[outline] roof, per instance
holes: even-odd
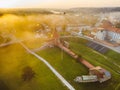
[[[95,70],[96,68],[96,70],[103,69],[99,66],[89,69],[91,70]]]
[[[91,68],[90,71],[91,74],[99,76],[97,77],[99,78],[103,78],[104,73],[104,69],[103,69],[99,66],[93,68]]]
[[[105,20],[101,23],[103,24],[99,27],[106,29],[106,30],[118,33],[120,33],[120,29],[115,27],[114,27],[112,23],[106,20]]]
[[[93,80],[97,79],[97,76],[96,75],[92,75],[86,76],[88,75],[84,76],[86,75],[82,76],[83,80]]]
[[[110,21],[106,20],[104,20],[103,19],[102,24],[108,26],[113,26],[113,25]]]
[[[107,77],[111,77],[111,76],[110,72],[106,71],[105,70],[105,74]]]

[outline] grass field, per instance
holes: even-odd
[[[76,88],[76,90],[119,90],[120,88],[120,74],[118,73],[120,70],[120,61],[119,63],[120,54],[117,53],[111,50],[103,55],[91,49],[86,46],[87,41],[83,39],[77,38],[66,38],[64,39],[70,43],[70,48],[79,55],[83,55],[81,56],[92,64],[96,66],[100,66],[110,71],[112,75],[112,79],[106,82],[100,84],[99,82],[95,83],[78,83],[74,82],[74,78],[76,78],[76,76],[79,76],[88,74],[88,69],[83,65],[77,62],[67,54],[63,51],[56,47],[52,48],[47,48],[44,50],[37,52],[37,54],[38,54],[44,58],[61,74],[72,86]],[[66,86],[63,86],[63,85],[57,77],[40,61],[36,58],[28,53],[18,44],[15,44],[1,48],[0,49],[0,90],[63,90],[67,90]],[[23,81],[21,77],[22,73],[22,69],[27,66],[33,67],[32,68],[35,73],[35,76],[31,81],[27,82]],[[31,41],[26,41],[24,42],[30,49],[39,48],[39,46],[41,46],[43,41],[39,40],[29,40]]]
[[[18,44],[14,44],[6,47],[0,48],[0,90],[67,90],[66,86],[64,86],[56,76],[40,61],[33,56],[28,53]],[[35,73],[35,77],[32,80],[28,82],[29,81],[23,81],[21,77],[22,73],[22,69],[27,66],[33,67],[32,68]]]
[[[78,54],[83,56],[83,58],[90,62],[92,64],[96,66],[100,66],[110,71],[112,75],[112,79],[108,81],[101,84],[99,83],[84,83],[79,84],[74,82],[73,79],[77,76],[88,74],[88,71],[86,67],[85,67],[81,64],[77,62],[68,55],[62,51],[58,48],[49,48],[45,50],[41,51],[38,52],[38,54],[46,59],[54,67],[74,86],[77,90],[109,90],[119,90],[120,76],[119,78],[120,74],[117,72],[120,71],[120,67],[117,67],[120,66],[119,62],[120,54],[117,53],[112,51],[107,52],[105,55],[103,55],[89,48],[85,45],[87,41],[79,38],[67,38],[69,39],[64,39],[67,40],[70,44],[70,48],[75,52]],[[116,63],[119,66],[114,65],[113,63]]]

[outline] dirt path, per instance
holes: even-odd
[[[71,85],[70,84],[70,83],[65,80],[62,76],[62,75],[57,72],[47,61],[32,51],[28,48],[27,49],[27,45],[26,47],[22,42],[19,42],[29,53],[33,55],[41,61],[46,65],[47,65],[48,68],[56,75],[65,86],[68,86],[66,87],[70,90],[75,90],[75,88]]]

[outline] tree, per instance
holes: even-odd
[[[30,81],[35,75],[35,73],[30,66],[28,66],[24,68],[23,69],[22,79],[25,81]]]

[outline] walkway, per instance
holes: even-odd
[[[69,84],[70,83],[66,81],[62,76],[62,75],[59,74],[47,61],[35,53],[31,51],[31,50],[26,47],[28,46],[26,46],[21,42],[19,42],[29,53],[33,55],[40,60],[46,65],[47,65],[50,70],[59,78],[64,85],[68,87],[69,90],[75,90],[75,88]]]
[[[33,52],[37,52],[45,49],[49,47],[49,43],[45,43],[45,44],[38,48],[32,49]]]

